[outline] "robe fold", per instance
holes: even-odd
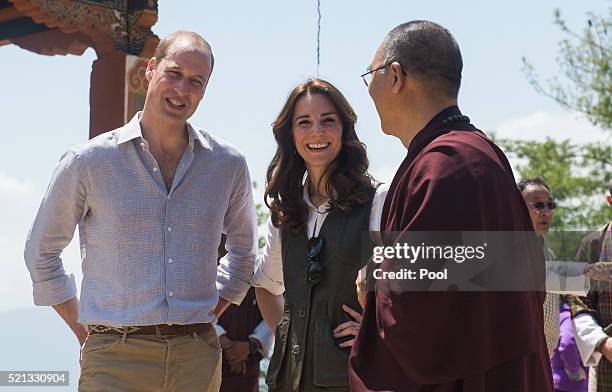
[[[515,391],[552,392],[552,376],[543,333],[543,291],[507,292],[417,292],[413,291],[395,292],[376,289],[367,294],[362,324],[349,361],[351,391],[462,392],[498,392]],[[409,147],[407,155],[394,177],[384,206],[381,227],[382,232],[439,231],[533,231],[527,207],[515,183],[511,168],[503,152],[471,124],[444,120],[461,114],[457,106],[452,106],[440,112],[415,137]],[[516,260],[516,271],[543,276],[544,262],[534,264],[532,260]],[[380,267],[385,269],[385,260]]]

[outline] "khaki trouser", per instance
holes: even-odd
[[[85,392],[96,391],[147,392],[151,391],[176,392],[190,391],[218,392],[221,381],[221,350],[215,330],[211,326],[209,330],[196,334],[164,338],[151,335],[92,334],[88,336],[82,352],[83,361],[79,383],[79,391]]]

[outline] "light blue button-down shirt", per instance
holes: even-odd
[[[202,130],[197,130],[188,124],[189,143],[178,165],[170,191],[166,187],[157,163],[143,138],[138,113],[127,125],[99,136],[68,151],[62,158],[54,173],[26,242],[25,259],[32,278],[35,305],[52,305],[65,302],[76,295],[75,277],[65,274],[60,255],[72,238],[75,226],[79,226],[83,276],[79,307],[79,323],[118,326],[165,324],[187,324],[214,321],[213,310],[220,296],[238,304],[246,293],[253,272],[257,247],[257,226],[249,173],[245,159],[234,147]],[[223,232],[227,234],[226,248],[228,253],[217,267],[217,249]]]

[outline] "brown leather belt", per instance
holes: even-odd
[[[196,323],[198,324],[178,325],[169,325],[165,324],[144,326],[136,326],[116,327],[101,325],[89,325],[89,334],[134,334],[145,335],[168,336],[179,336],[202,332],[210,330],[213,327],[211,323]]]

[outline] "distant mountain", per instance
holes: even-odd
[[[0,337],[2,337],[2,343],[0,351],[0,371],[25,371],[29,370],[46,371],[70,371],[70,382],[68,387],[0,387],[0,392],[6,391],[25,392],[70,392],[77,391],[80,368],[78,363],[79,355],[79,347],[77,339],[57,313],[51,307],[33,307],[31,308],[0,312]]]

